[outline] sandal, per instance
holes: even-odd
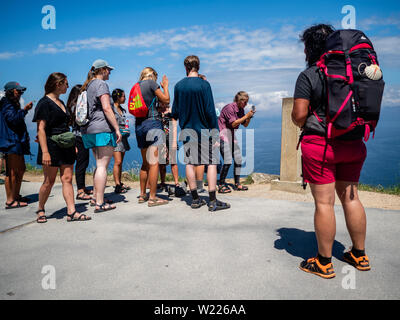
[[[93,190],[92,190],[85,188],[84,187],[84,192],[89,195],[92,195],[93,194]]]
[[[152,207],[156,206],[165,205],[169,203],[169,201],[158,198],[154,198],[156,199],[149,199],[148,202],[148,207]]]
[[[237,184],[232,188],[236,191],[247,191],[248,189],[249,188],[240,184]]]
[[[28,204],[25,205],[21,205],[21,202],[17,200],[12,201],[11,203],[7,203],[6,201],[5,205],[6,205],[5,209],[11,209],[20,208],[28,206]],[[17,206],[13,206],[13,204],[14,204],[17,203]]]
[[[131,187],[125,185],[125,184],[122,183],[120,184],[122,188],[127,190],[131,190]]]
[[[92,199],[90,195],[89,195],[84,192],[79,192],[76,197],[76,200],[82,200],[87,201]]]
[[[36,219],[37,224],[38,223],[46,223],[47,221],[47,217],[44,215],[40,216]],[[41,210],[36,211],[36,214],[39,214],[41,212],[45,213],[45,210],[43,209]]]
[[[88,221],[92,219],[92,218],[87,216],[84,214],[78,214],[80,215],[76,218],[74,217],[77,212],[78,211],[76,211],[71,214],[67,214],[67,220],[68,222],[81,221]]]
[[[114,207],[109,204],[105,202],[104,203],[100,205],[98,204],[95,205],[99,207],[99,209],[95,209],[94,212],[96,213],[108,211],[115,209],[116,209],[115,205]]]
[[[91,198],[90,201],[90,206],[96,206],[96,200],[95,198]],[[108,204],[112,204],[115,202],[112,200],[104,198],[104,203]]]
[[[218,193],[230,193],[231,191],[231,189],[226,185],[220,185],[218,188]]]
[[[121,184],[120,185],[116,185],[115,187],[115,191],[114,192],[118,194],[122,194],[127,192],[128,191],[125,187],[124,189]]]
[[[140,195],[139,198],[138,203],[141,204],[147,202],[149,199],[149,195],[145,194],[147,195]]]

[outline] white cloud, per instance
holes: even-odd
[[[0,52],[0,60],[7,60],[18,57],[21,57],[25,54],[21,51],[17,51],[19,52]]]
[[[379,27],[395,27],[399,29],[400,29],[400,18],[395,16],[385,17],[384,18],[376,16],[372,16],[368,18],[361,20],[358,24],[360,29],[368,31],[374,28]]]
[[[400,87],[398,86],[387,86],[385,89],[382,101],[382,106],[385,107],[400,107]]]

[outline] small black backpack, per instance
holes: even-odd
[[[370,130],[374,132],[379,119],[382,99],[385,84],[382,75],[377,56],[372,43],[362,31],[352,29],[335,31],[327,38],[325,52],[320,58],[317,64],[324,76],[325,82],[325,96],[327,136],[328,139],[342,135],[354,129],[358,126],[365,126],[364,135],[364,140],[367,141],[370,135]]]

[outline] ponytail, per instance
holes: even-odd
[[[96,75],[95,68],[94,69],[93,65],[88,73],[86,81],[85,81],[80,90],[80,93],[87,90],[87,87],[89,83],[93,80]]]

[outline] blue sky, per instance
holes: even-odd
[[[260,118],[276,116],[280,113],[281,98],[291,96],[298,73],[305,67],[303,49],[298,39],[300,32],[310,25],[319,22],[329,23],[340,29],[343,16],[341,12],[343,5],[353,5],[356,10],[357,28],[362,29],[372,40],[378,53],[387,85],[383,105],[387,107],[400,106],[400,1],[309,1],[305,4],[298,1],[217,1],[74,1],[38,1],[34,0],[2,4],[0,59],[0,86],[14,79],[29,88],[24,97],[25,101],[39,100],[43,93],[43,87],[48,75],[52,72],[58,71],[67,74],[71,86],[84,81],[92,62],[101,57],[117,68],[111,75],[109,83],[111,89],[118,87],[128,91],[137,80],[140,72],[146,66],[153,66],[160,75],[166,74],[170,80],[170,93],[173,94],[173,85],[184,76],[183,59],[190,54],[197,54],[201,60],[201,72],[206,74],[212,86],[216,104],[220,107],[230,102],[237,91],[244,90],[250,93],[251,103],[256,104]],[[56,30],[44,30],[41,25],[44,15],[41,11],[44,5],[53,5],[56,10]],[[61,98],[67,100],[67,94]]]

